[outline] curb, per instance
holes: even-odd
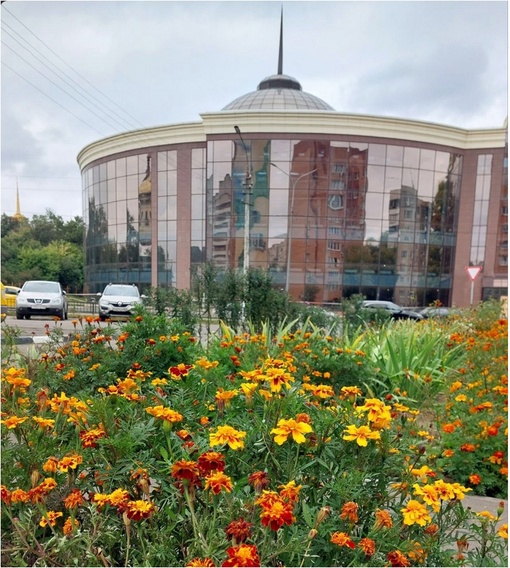
[[[50,337],[46,335],[42,336],[21,336],[16,338],[15,344],[20,345],[26,345],[35,344],[35,345],[47,343],[50,341]],[[62,340],[64,343],[69,341],[69,337],[63,337]]]

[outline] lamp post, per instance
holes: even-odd
[[[292,242],[292,222],[294,207],[295,190],[298,182],[305,177],[318,171],[316,168],[299,176],[294,179],[293,176],[299,175],[295,172],[287,173],[275,163],[271,162],[271,165],[279,170],[288,177],[291,184],[291,199],[289,217],[288,223],[287,244],[286,274],[285,292],[289,293],[290,277],[291,254]]]
[[[251,172],[250,161],[248,155],[248,151],[240,130],[238,126],[234,126],[235,130],[241,141],[246,157],[246,171],[244,184],[246,188],[244,193],[245,197],[244,206],[244,238],[243,261],[243,271],[246,275],[249,269],[250,259],[250,215],[252,179]]]

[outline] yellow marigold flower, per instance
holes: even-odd
[[[431,517],[426,506],[418,501],[410,499],[404,508],[401,509],[404,518],[403,522],[407,525],[419,524],[420,526],[424,526],[432,521]]]
[[[237,430],[232,427],[227,425],[222,426],[218,426],[216,432],[211,432],[209,437],[211,447],[218,445],[228,444],[229,447],[233,450],[243,449],[245,443],[242,441],[246,436],[246,432]]]
[[[163,378],[164,379],[158,378],[156,378],[150,382],[154,386],[159,386],[168,384],[168,380]]]
[[[413,485],[415,495],[421,497],[425,503],[432,507],[432,509],[436,512],[440,511],[440,506],[439,497],[435,488],[433,485],[425,485],[421,487],[417,484]]]
[[[225,391],[223,388],[219,387],[215,395],[215,398],[216,402],[223,401],[224,403],[228,403],[238,394],[238,390],[229,390]]]
[[[478,517],[485,518],[491,521],[496,521],[497,519],[498,518],[488,511],[483,511],[479,512],[475,512]]]
[[[345,399],[349,398],[353,400],[357,397],[355,396],[360,396],[362,395],[362,391],[359,387],[353,386],[345,386],[340,389],[340,398]]]
[[[167,407],[160,405],[152,407],[147,407],[146,412],[157,418],[159,418],[171,423],[179,422],[183,420],[183,416],[179,413]]]
[[[5,378],[6,381],[14,387],[16,388],[20,388],[24,390],[26,388],[30,385],[32,381],[29,379],[22,376],[12,375],[7,375]]]
[[[504,539],[508,540],[508,524],[506,523],[502,525],[501,526],[497,531],[497,535]]]
[[[455,499],[455,493],[451,484],[447,483],[442,480],[438,480],[434,482],[434,487],[438,495],[441,500],[450,500]]]
[[[308,424],[304,422],[299,422],[292,418],[290,419],[283,419],[279,420],[277,427],[271,430],[271,434],[276,434],[274,439],[277,444],[282,445],[288,438],[291,434],[294,441],[299,444],[303,443],[307,440],[304,435],[313,431],[312,427]]]
[[[58,518],[63,516],[63,512],[48,511],[42,518],[39,524],[41,527],[45,527],[49,524],[51,526],[55,526]]]
[[[452,483],[451,485],[456,499],[460,500],[464,499],[466,493],[473,490],[471,488],[467,488],[463,486],[458,483]]]
[[[380,433],[376,431],[372,431],[369,427],[364,425],[357,427],[354,425],[349,425],[345,431],[344,429],[344,434],[343,439],[349,441],[356,441],[357,444],[364,447],[368,445],[368,440],[376,440],[380,439]]]
[[[137,521],[148,518],[152,513],[155,509],[155,505],[153,503],[143,500],[137,500],[133,501],[128,501],[125,504],[125,511],[128,519]]]
[[[208,370],[216,367],[220,364],[219,363],[218,361],[212,361],[212,362],[208,360],[204,357],[202,357],[202,358],[197,361],[196,361],[195,365],[200,367],[204,369],[204,370]]]
[[[231,478],[223,473],[222,471],[215,471],[206,477],[205,489],[210,489],[213,494],[217,495],[223,490],[230,493],[233,488],[233,484]]]
[[[41,428],[51,428],[55,425],[55,420],[53,419],[49,419],[36,416],[35,416],[31,418],[33,419],[33,421],[37,423]]]
[[[321,384],[316,386],[312,386],[313,391],[313,395],[316,397],[324,399],[333,397],[335,396],[335,392],[333,388],[329,385],[328,385]]]
[[[455,397],[455,401],[459,402],[463,402],[467,401],[467,396],[464,394],[460,394]]]
[[[288,372],[283,369],[279,368],[271,368],[266,370],[266,381],[269,382],[271,392],[280,392],[284,385],[288,390],[290,387],[290,383],[294,381],[294,378]]]
[[[59,471],[64,472],[68,472],[69,468],[76,469],[78,465],[82,463],[83,459],[82,455],[76,454],[70,454],[65,456],[60,460],[58,462],[57,467]]]
[[[0,420],[1,423],[5,425],[8,429],[13,429],[17,427],[28,419],[28,417],[22,417],[12,416],[4,420]]]

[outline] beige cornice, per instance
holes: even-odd
[[[204,129],[207,135],[229,132],[237,124],[243,133],[265,132],[272,133],[277,132],[358,136],[388,138],[443,145],[463,149],[496,148],[505,146],[506,128],[494,129],[471,130],[420,121],[386,117],[340,113],[333,111],[280,111],[266,112],[258,111],[224,111],[216,113],[203,113]]]
[[[464,150],[475,149],[504,148],[506,140],[507,132],[505,128],[471,130],[420,121],[367,115],[344,114],[333,111],[255,111],[225,111],[201,114],[202,122],[174,124],[128,132],[103,139],[89,145],[82,149],[77,158],[80,169],[99,159],[120,153],[145,148],[175,144],[205,142],[210,135],[231,134],[235,137],[234,126],[239,126],[243,134],[256,133],[269,133],[306,134],[365,137],[400,140],[441,145]]]
[[[124,133],[99,140],[88,145],[81,150],[77,157],[77,160],[81,170],[91,163],[99,159],[116,154],[139,149],[164,145],[206,141],[202,122],[191,122],[143,129]]]

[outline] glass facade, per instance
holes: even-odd
[[[86,225],[86,282],[91,293],[99,291],[109,282],[135,282],[145,289],[156,279],[159,286],[175,285],[181,272],[210,259],[219,267],[242,267],[245,256],[244,243],[249,241],[249,265],[270,271],[275,286],[289,291],[295,299],[314,297],[316,302],[332,302],[359,292],[370,299],[392,300],[401,305],[427,305],[437,299],[449,305],[455,254],[462,165],[462,155],[416,146],[315,138],[293,139],[252,137],[245,135],[243,141],[234,135],[228,140],[209,140],[201,148],[163,147],[94,164],[83,170],[84,218]],[[483,247],[483,229],[487,224],[485,203],[490,176],[490,155],[481,155],[478,163],[475,224],[470,256],[478,256]],[[179,264],[178,257],[183,242],[190,247],[187,267]],[[182,226],[189,232],[183,239]],[[251,177],[247,186],[247,171]]]

